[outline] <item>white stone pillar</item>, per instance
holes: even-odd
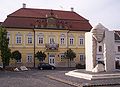
[[[105,69],[107,71],[114,71],[115,69],[115,57],[114,44],[114,31],[105,31],[104,45],[104,54],[102,55],[104,55]]]
[[[87,32],[86,34],[85,32],[85,48],[86,62],[86,71],[92,71],[93,67],[94,69],[94,65],[93,60],[94,62],[93,55],[93,40],[92,33],[91,32]]]

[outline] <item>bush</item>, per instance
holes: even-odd
[[[79,63],[77,65],[76,63],[76,68],[79,69],[85,69],[85,65],[83,65]]]

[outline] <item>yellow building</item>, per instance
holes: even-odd
[[[86,32],[90,31],[92,27],[91,26],[89,23],[89,21],[78,14],[72,10],[72,11],[51,10],[47,9],[36,9],[26,8],[22,8],[18,10],[7,16],[6,20],[2,23],[3,27],[4,25],[8,32],[9,44],[9,46],[12,52],[16,50],[20,50],[18,51],[21,52],[22,56],[22,59],[15,62],[14,60],[11,60],[10,65],[24,65],[28,67],[32,67],[35,65],[37,66],[39,62],[37,59],[38,58],[34,58],[34,54],[39,51],[41,51],[45,52],[47,56],[45,60],[45,62],[46,62],[57,67],[67,67],[68,65],[67,60],[62,57],[64,56],[63,54],[66,50],[70,48],[76,53],[76,57],[72,62],[72,66],[74,67],[76,63],[80,63],[84,64],[85,58],[85,45],[84,47],[85,32]]]

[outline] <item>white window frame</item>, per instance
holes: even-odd
[[[28,44],[32,44],[32,36],[28,36]]]
[[[60,43],[61,45],[65,44],[65,37],[60,37]]]
[[[16,35],[16,44],[22,44],[22,36],[20,35]]]
[[[103,52],[103,48],[100,44],[98,47],[98,52]]]
[[[84,45],[84,38],[79,38],[79,45]]]
[[[79,59],[80,57],[80,61],[85,61],[85,55],[84,54],[80,54],[80,55]]]
[[[44,44],[44,37],[42,36],[38,36],[38,44]]]
[[[117,51],[120,52],[120,46],[117,46]]]
[[[54,37],[50,37],[49,40],[49,42],[50,44],[55,43],[55,38]]]
[[[60,56],[61,61],[65,60],[64,59],[64,53],[61,53]]]
[[[74,38],[72,37],[69,38],[69,43],[70,45],[74,45]]]
[[[32,63],[33,61],[33,54],[32,53],[28,53],[27,56],[27,63]]]

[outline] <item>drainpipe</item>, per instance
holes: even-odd
[[[69,40],[68,36],[69,30],[67,32],[67,51],[69,48],[68,44],[69,46]],[[68,68],[69,66],[69,58],[68,60]]]
[[[34,52],[34,69],[35,67],[35,27],[33,28],[34,36],[34,48],[33,46]]]

